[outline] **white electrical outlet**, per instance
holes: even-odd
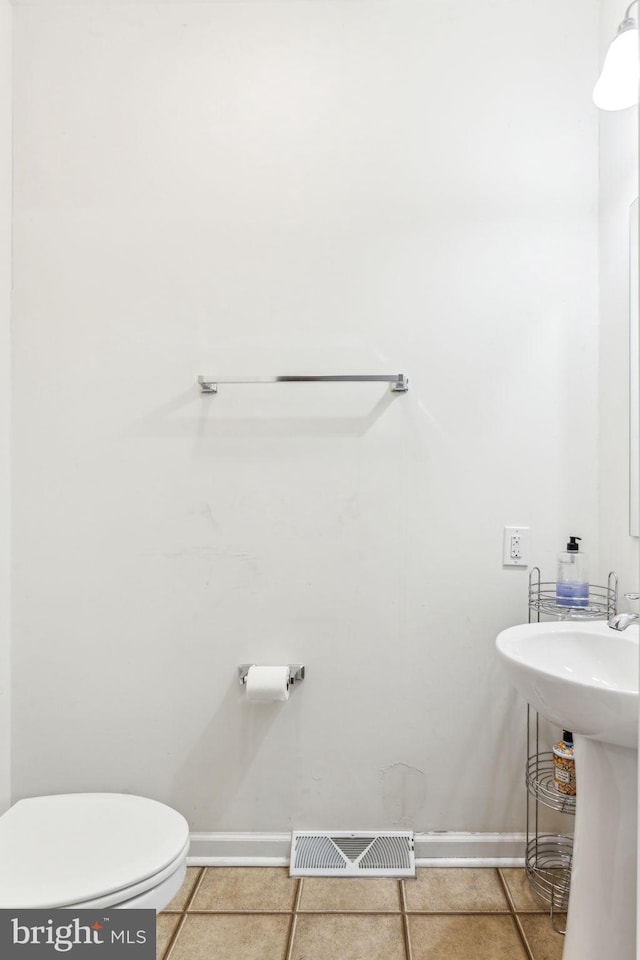
[[[508,566],[528,566],[529,540],[529,528],[522,526],[505,526],[503,537],[503,565]]]

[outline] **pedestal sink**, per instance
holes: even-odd
[[[611,629],[606,622],[584,623],[567,621],[558,623],[533,623],[512,627],[499,634],[496,641],[497,652],[509,678],[523,698],[544,717],[574,734],[577,792],[573,862],[563,960],[636,960],[636,868],[638,796],[638,627],[636,623],[621,633]]]

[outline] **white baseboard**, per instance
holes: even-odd
[[[471,833],[437,832],[437,833],[415,833],[415,854],[417,867],[520,867],[524,865],[525,834],[519,833]],[[192,833],[187,864],[193,866],[289,866],[291,837],[289,833],[212,833]]]

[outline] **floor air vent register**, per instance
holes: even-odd
[[[355,877],[412,877],[416,875],[413,832],[359,832],[337,831],[328,832],[294,831],[292,835],[292,843],[290,863],[290,876]]]

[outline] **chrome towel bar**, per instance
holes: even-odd
[[[373,374],[369,375],[288,375],[265,377],[230,377],[198,376],[198,382],[203,393],[212,394],[217,393],[219,384],[256,384],[298,382],[388,382],[392,392],[407,392],[409,380],[404,374]]]

